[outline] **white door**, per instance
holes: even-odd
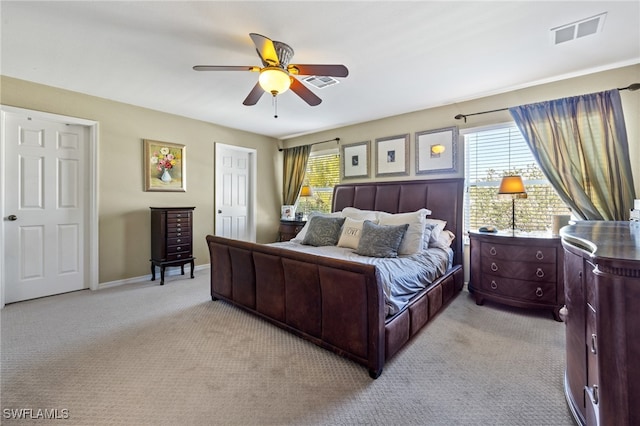
[[[85,275],[85,237],[87,222],[85,204],[87,176],[87,140],[89,133],[88,127],[29,117],[18,113],[4,113],[3,132],[5,155],[3,159],[5,187],[3,218],[4,287],[5,303],[13,302],[87,288],[90,284]]]
[[[215,153],[216,157],[215,162],[215,209],[216,213],[215,222],[215,234],[224,237],[255,242],[254,198],[255,178],[255,150],[248,149],[216,143]]]

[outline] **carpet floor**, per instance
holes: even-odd
[[[460,294],[402,350],[387,363],[381,376],[373,381],[363,367],[287,333],[270,324],[221,301],[212,302],[208,291],[209,270],[202,270],[192,280],[181,276],[167,277],[164,287],[148,281],[92,292],[88,290],[7,305],[1,312],[1,424],[115,425],[574,425],[563,394],[564,324],[554,321],[548,312],[519,310],[488,303],[478,307],[466,290]]]

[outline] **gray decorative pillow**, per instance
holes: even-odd
[[[410,224],[394,225],[378,225],[366,219],[363,224],[362,233],[357,249],[355,253],[365,256],[386,258],[398,256],[398,249],[407,230]]]
[[[334,217],[314,216],[308,222],[309,227],[301,244],[316,246],[335,246],[337,243],[341,234],[341,228],[346,218],[340,217]]]

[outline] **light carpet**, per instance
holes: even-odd
[[[168,277],[163,287],[156,282],[143,282],[92,292],[88,290],[8,305],[1,311],[1,424],[112,425],[573,425],[561,388],[564,366],[564,325],[553,320],[549,312],[523,311],[489,303],[479,307],[465,290],[385,366],[383,374],[373,381],[363,367],[287,333],[270,324],[220,301],[211,301],[208,288],[209,270],[196,271],[196,278]],[[52,421],[40,418],[49,415],[60,417]],[[28,419],[14,419],[18,412]]]

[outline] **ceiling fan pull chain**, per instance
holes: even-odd
[[[277,96],[274,95],[272,101],[273,106],[274,104],[274,118],[278,118],[277,111]]]

